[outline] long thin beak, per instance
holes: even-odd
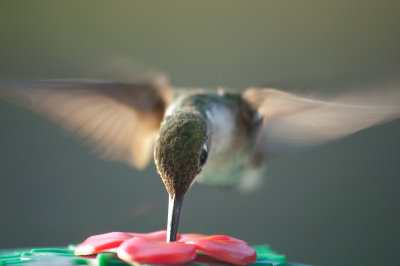
[[[184,197],[182,196],[177,197],[176,195],[171,196],[170,194],[169,198],[168,215],[167,233],[167,237],[166,242],[171,242],[176,241],[176,236],[178,231],[178,227],[181,208],[183,200]]]

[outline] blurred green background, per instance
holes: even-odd
[[[0,7],[0,79],[101,78],[115,62],[127,61],[143,68],[158,69],[168,73],[174,85],[182,87],[215,87],[222,86],[243,89],[252,85],[267,85],[291,91],[303,90],[331,94],[397,77],[400,72],[400,5],[398,1],[114,1],[15,1],[1,0]],[[253,244],[266,243],[288,255],[288,260],[321,265],[393,265],[399,263],[400,233],[399,194],[400,121],[395,121],[357,134],[311,151],[281,157],[270,162],[267,186],[260,192],[250,195],[198,185],[193,186],[184,203],[180,231],[213,234],[226,234],[242,238]],[[167,195],[153,164],[141,172],[122,164],[98,160],[78,139],[64,132],[44,118],[0,100],[0,248],[60,245],[79,242],[89,235],[112,231],[151,231],[166,228]]]

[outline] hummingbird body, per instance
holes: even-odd
[[[317,146],[384,122],[400,118],[400,96],[397,84],[385,92],[351,94],[327,101],[303,97],[274,89],[262,88],[249,88],[240,93],[233,93],[220,90],[213,92],[202,90],[176,90],[171,88],[167,80],[162,76],[146,82],[130,83],[90,80],[52,80],[18,84],[3,84],[0,88],[0,95],[61,123],[63,127],[76,133],[95,146],[95,150],[107,159],[123,161],[137,168],[143,168],[149,163],[152,153],[159,173],[169,195],[168,224],[168,232],[167,241],[175,241],[178,227],[179,217],[183,199],[195,181],[222,187],[232,187],[247,191],[257,188],[265,175],[266,159],[270,155]]]
[[[253,172],[251,185],[255,185],[255,180],[261,181],[262,171],[258,171],[259,168],[264,168],[264,164],[256,163],[256,159],[253,152],[254,146],[254,136],[257,125],[253,120],[257,117],[256,113],[246,104],[238,93],[228,93],[219,88],[218,92],[202,91],[189,92],[179,96],[170,106],[167,110],[164,120],[172,116],[177,116],[182,113],[191,113],[198,114],[205,121],[207,128],[207,141],[206,145],[208,154],[208,162],[204,167],[201,173],[195,177],[195,181],[209,185],[224,187],[232,187],[245,188],[240,181],[248,173]],[[181,123],[181,121],[176,121],[176,123]],[[259,175],[255,175],[256,171]]]

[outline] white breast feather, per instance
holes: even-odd
[[[217,105],[213,105],[207,113],[207,117],[211,123],[210,133],[211,141],[210,157],[221,155],[229,149],[232,144],[232,138],[234,130],[235,130],[234,115],[231,110],[224,106]]]
[[[174,102],[172,105],[171,103],[170,107],[169,105],[165,113],[165,117],[169,116],[175,111],[176,105]]]

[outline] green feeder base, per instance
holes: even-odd
[[[0,250],[0,266],[12,265],[41,266],[62,266],[85,265],[112,266],[128,266],[131,265],[122,261],[113,253],[101,253],[91,256],[75,256],[74,253],[75,245],[69,245],[68,247],[58,248],[43,248],[4,250]],[[285,255],[281,255],[270,249],[271,248],[267,245],[252,246],[257,252],[257,261],[250,265],[279,266],[307,266],[305,265],[286,262]],[[229,265],[226,263],[215,260],[207,256],[200,254],[196,260],[187,264],[190,265],[196,266],[215,265]]]

